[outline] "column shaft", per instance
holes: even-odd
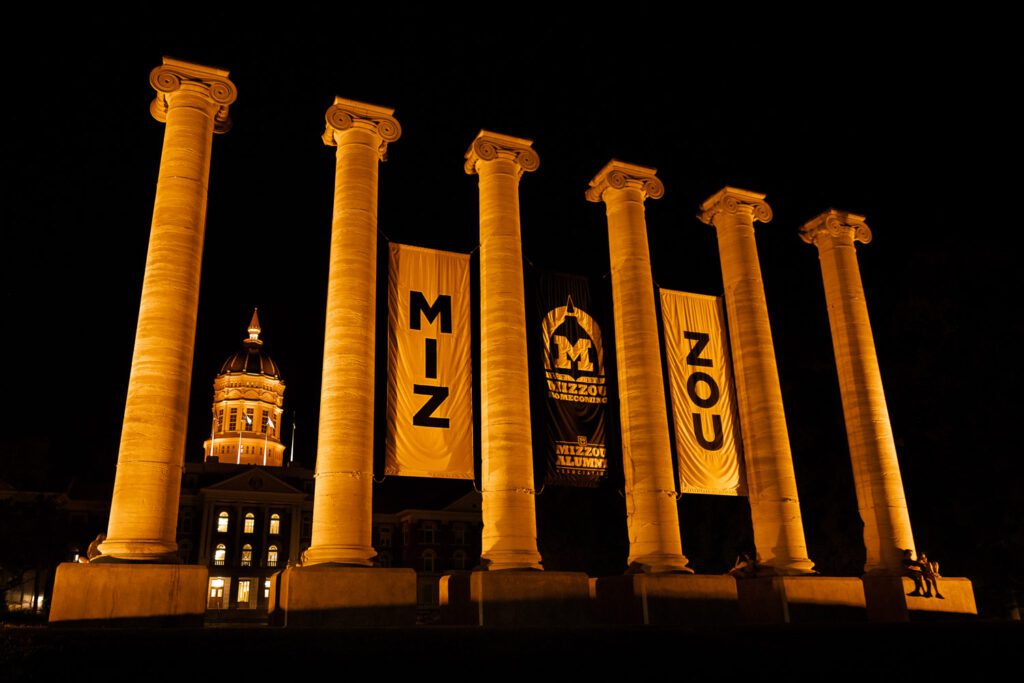
[[[471,157],[466,169],[479,175],[480,210],[481,392],[483,523],[481,556],[489,570],[541,569],[541,557],[538,551],[533,468],[523,268],[518,187],[523,167],[517,155],[524,149],[530,154],[529,141],[490,134],[492,143],[510,148],[487,159]],[[471,156],[485,133],[481,132],[471,151]]]
[[[638,180],[621,188],[608,187],[601,194],[607,213],[617,359],[627,522],[630,543],[629,566],[651,572],[687,570],[687,561],[682,551],[675,483],[673,473],[654,294],[644,209],[645,192]]]
[[[755,543],[762,572],[770,574],[799,574],[812,572],[813,564],[808,557],[766,301],[754,234],[753,219],[770,220],[770,210],[760,194],[727,188],[704,202],[702,220],[713,223],[717,231],[741,422],[747,479]]]
[[[175,87],[153,80],[163,93],[164,110],[158,114],[166,123],[142,293],[107,538],[100,548],[104,555],[127,560],[176,562],[175,533],[183,462],[196,323],[212,138],[223,108],[234,99],[233,85],[224,78],[228,72],[209,72],[222,90],[211,96],[208,82],[186,80],[197,72],[193,64],[183,81],[178,71]],[[154,70],[154,79],[175,70],[166,68]]]
[[[372,546],[372,488],[374,432],[374,359],[375,355],[378,167],[385,142],[399,138],[398,124],[389,116],[393,111],[338,98],[328,111],[325,143],[337,146],[335,187],[332,226],[316,474],[311,547],[304,553],[303,564],[333,563],[369,566],[376,554]]]
[[[856,256],[855,239],[867,242],[872,235],[860,217],[831,210],[804,226],[803,237],[818,248],[835,354],[859,510],[864,526],[864,541],[867,553],[865,571],[869,573],[902,573],[903,550],[915,548],[914,541],[863,288]]]

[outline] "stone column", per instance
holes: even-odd
[[[866,573],[902,574],[902,550],[915,548],[901,476],[856,255],[855,242],[869,243],[873,235],[861,216],[830,209],[805,224],[801,230],[802,239],[818,248],[837,367],[859,510],[864,524],[864,541],[867,553]]]
[[[226,71],[166,58],[150,73],[150,83],[158,92],[150,108],[153,117],[166,124],[154,208],[107,538],[100,546],[103,556],[126,560],[177,563],[175,534],[182,473],[206,211],[212,135],[229,129],[228,107],[238,94]]]
[[[525,301],[518,187],[522,173],[538,169],[539,160],[531,141],[481,130],[466,153],[465,172],[479,175],[480,211],[480,323],[483,522],[482,557],[489,570],[542,569],[537,541],[525,317]]]
[[[659,199],[664,193],[663,183],[655,176],[656,170],[612,160],[592,180],[585,196],[590,202],[605,202],[608,225],[620,404],[622,447],[628,527],[630,544],[629,566],[646,572],[689,571],[681,545],[675,482],[673,472],[656,312],[644,207],[645,198]]]
[[[387,144],[400,138],[401,130],[392,110],[337,97],[326,113],[325,145],[337,147],[324,354],[311,547],[306,550],[302,561],[308,565],[327,563],[370,566],[376,553],[372,547],[372,492],[374,429],[374,366],[376,310],[378,163],[384,159]]]
[[[734,367],[737,385],[748,489],[758,561],[764,575],[794,575],[811,573],[814,566],[807,553],[768,313],[754,235],[753,221],[770,222],[773,213],[761,194],[726,186],[701,204],[700,220],[716,228],[719,246]]]

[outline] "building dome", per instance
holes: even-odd
[[[248,328],[249,338],[243,341],[242,347],[227,358],[221,367],[219,374],[238,373],[265,375],[280,380],[280,373],[277,365],[264,351],[262,347],[263,342],[258,338],[261,331],[256,310]]]

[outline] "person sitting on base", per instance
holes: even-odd
[[[922,589],[924,585],[922,566],[920,562],[913,560],[913,551],[910,549],[904,549],[903,554],[902,564],[904,571],[904,575],[910,577],[914,583],[914,590],[907,595],[911,596],[923,596]]]
[[[918,562],[920,566],[925,588],[924,597],[931,597],[934,591],[934,596],[939,599],[944,599],[944,596],[938,590],[936,578],[938,574],[937,570],[938,566],[938,562],[930,562],[926,554],[920,552]]]
[[[756,560],[752,557],[751,553],[744,552],[737,557],[733,568],[727,573],[736,578],[746,578],[756,576],[757,568]]]

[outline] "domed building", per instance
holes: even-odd
[[[242,342],[242,346],[225,361],[214,381],[214,398],[212,408],[211,438],[204,442],[204,459],[240,465],[283,466],[285,447],[281,441],[284,385],[278,367],[265,351],[259,337],[261,330],[257,311],[255,310],[248,328],[249,337]]]

